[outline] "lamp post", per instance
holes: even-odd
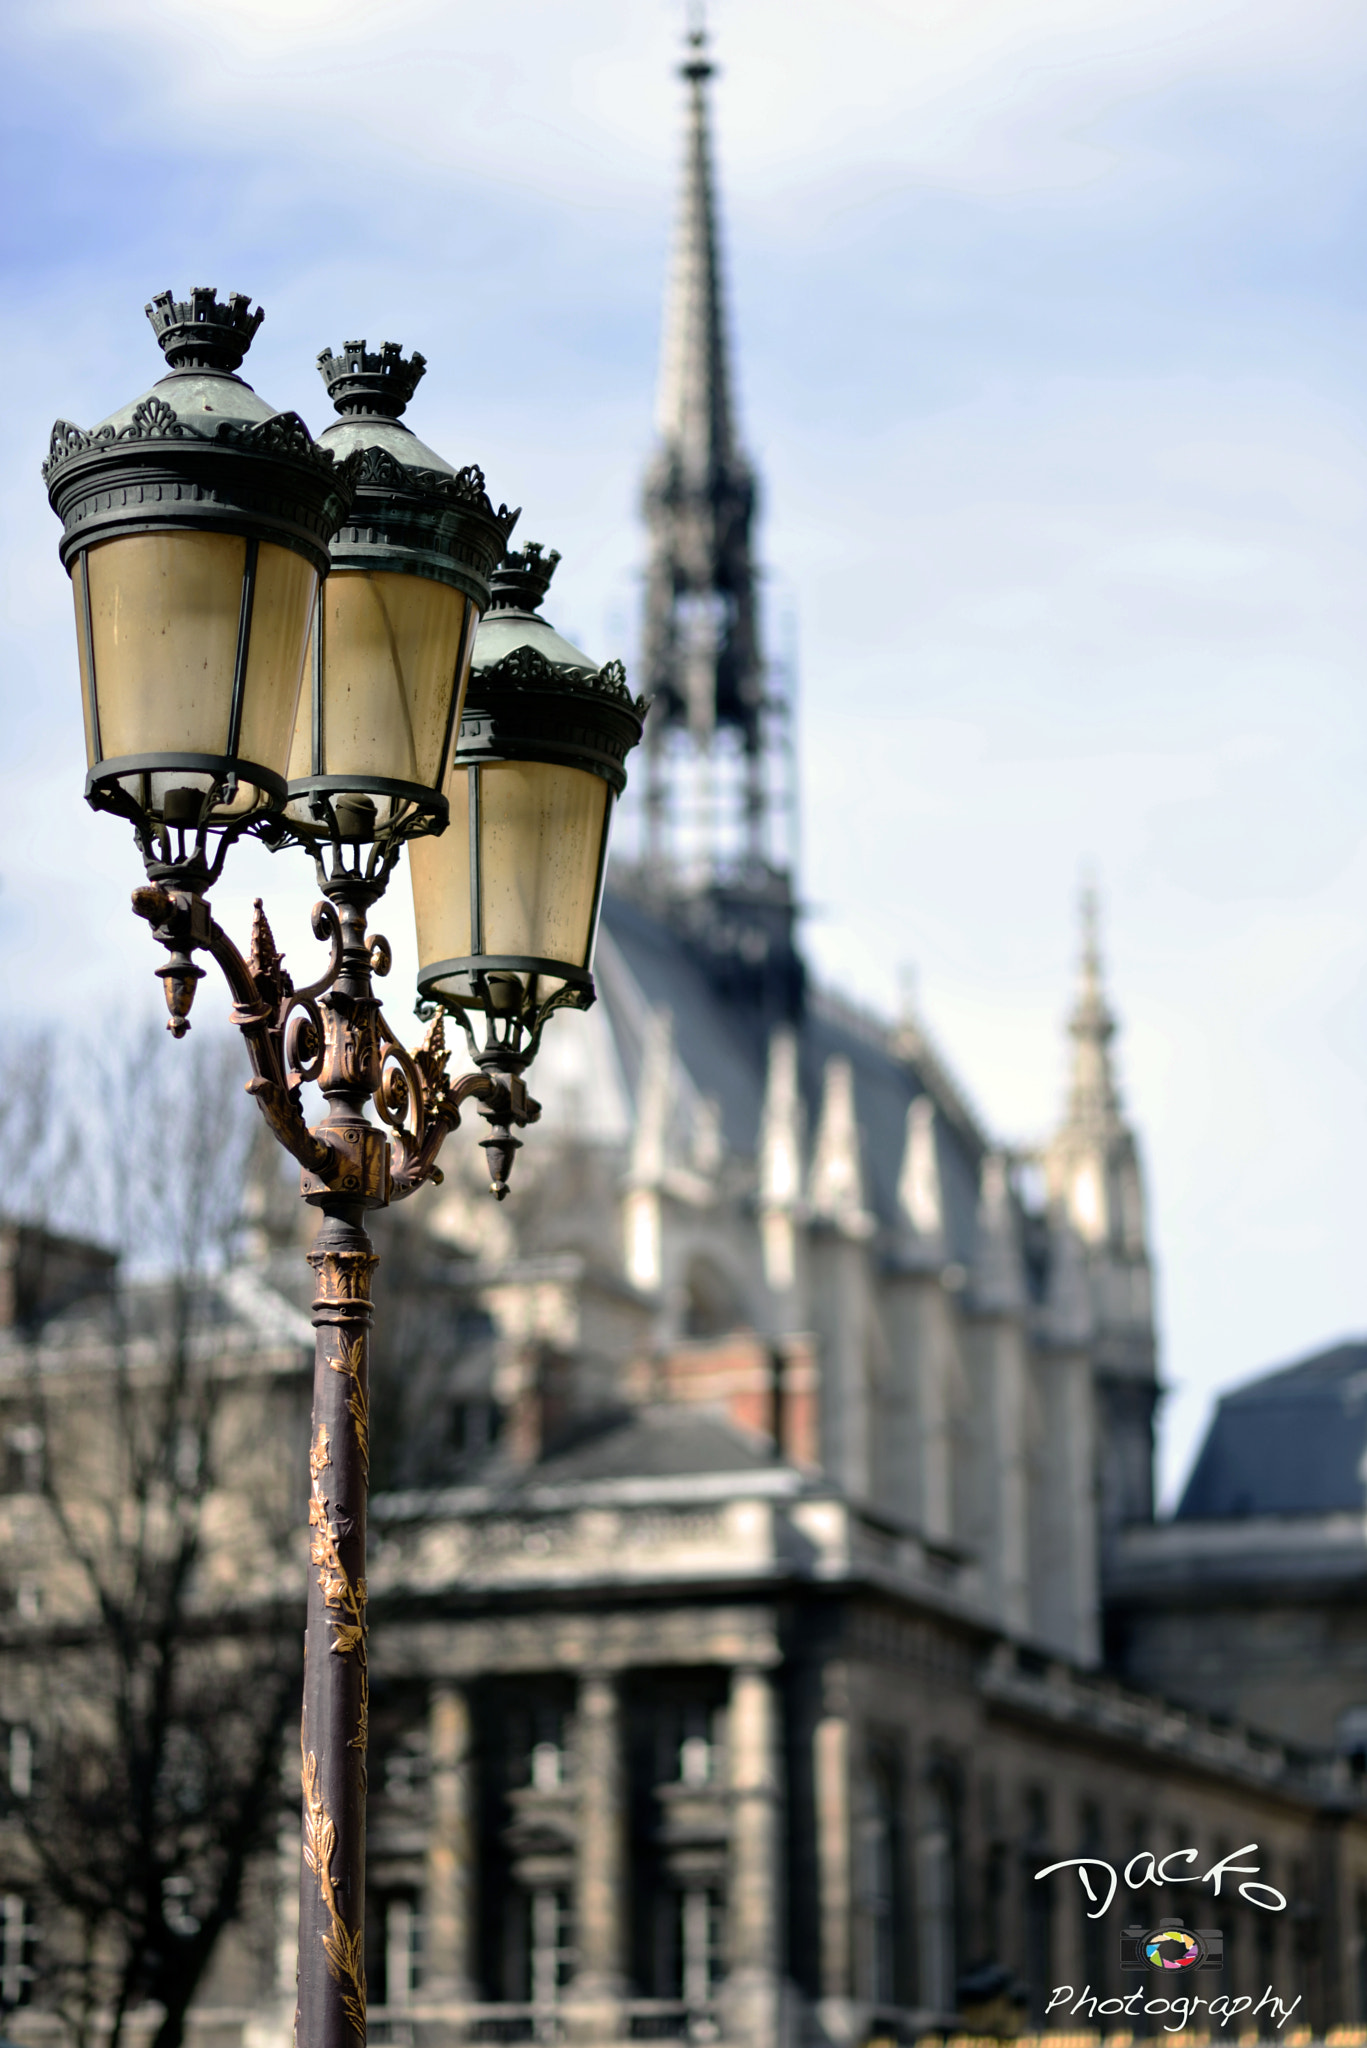
[[[296,413],[274,413],[236,374],[263,314],[244,297],[196,289],[185,302],[163,293],[147,309],[169,369],[153,390],[88,433],[59,421],[44,472],[73,586],[91,804],[131,820],[147,874],[132,903],[167,953],[162,977],[173,1035],[185,1034],[205,951],[225,974],[253,1073],[247,1087],[277,1138],[300,1163],[302,1196],[322,1212],[313,1250],[315,1369],[310,1445],[310,1565],[301,1759],[303,1830],[297,2040],[303,2048],[352,2048],[365,2037],[364,1856],[368,1702],[365,1561],[372,1250],[364,1215],[438,1178],[437,1153],[472,1098],[486,1122],[491,1191],[502,1200],[521,1129],[540,1114],[523,1081],[550,1013],[593,1001],[591,963],[612,808],[645,715],[616,663],[599,670],[536,615],[556,560],[533,546],[504,560],[516,513],[491,506],[478,468],[452,469],[401,422],[425,361],[357,341],[318,360],[339,417],[315,442]],[[247,958],[214,921],[206,898],[234,842],[247,833],[312,853],[322,893],[312,924],[332,955],[319,979],[296,990],[258,899]],[[373,986],[391,965],[387,941],[366,931],[368,914],[410,840],[426,1039],[409,1055],[386,1022]],[[443,1015],[464,1025],[475,1071],[450,1079]],[[320,1123],[305,1122],[300,1088],[315,1081],[327,1102]]]

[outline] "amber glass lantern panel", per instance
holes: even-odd
[[[320,604],[322,623],[320,688],[307,687],[301,700],[288,777],[296,785],[312,776],[355,779],[331,781],[331,790],[370,790],[375,783],[397,783],[412,791],[436,792],[441,786],[450,734],[458,728],[474,635],[466,630],[472,607],[468,597],[447,584],[406,573],[334,570],[323,587]],[[402,794],[375,790],[376,822],[381,828],[408,807]],[[307,822],[307,799],[296,792],[290,815]],[[314,677],[314,656],[311,644],[305,674]]]
[[[246,786],[214,815],[228,817],[258,801],[249,779],[254,766],[284,779],[303,675],[305,646],[318,578],[304,557],[270,542],[253,545],[241,536],[192,530],[131,535],[100,543],[83,554],[72,575],[81,657],[88,762],[145,760],[159,755],[206,756],[228,768],[240,762]],[[165,786],[209,789],[217,777],[213,768],[151,770],[150,809],[157,810]],[[233,722],[239,641],[244,625],[248,635],[236,735]],[[249,613],[243,596],[250,544],[255,560]],[[88,590],[89,646],[83,629]]]
[[[480,769],[479,818],[482,952],[492,955],[523,955],[588,967],[601,847],[606,828],[610,790],[603,778],[583,770],[554,763],[511,761]]]
[[[603,852],[610,817],[611,791],[605,780],[587,771],[557,763],[510,760],[454,769],[448,786],[452,823],[442,839],[414,843],[410,853],[421,969],[443,961],[493,960],[524,973],[539,972],[538,995],[542,1000],[554,991],[554,964],[584,972],[590,965]],[[450,992],[469,995],[467,975]]]

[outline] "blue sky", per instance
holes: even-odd
[[[795,619],[800,653],[807,934],[823,975],[887,1011],[909,966],[926,1019],[994,1127],[1024,1143],[1058,1113],[1079,870],[1098,868],[1126,1095],[1147,1147],[1169,1384],[1166,1471],[1184,1465],[1212,1389],[1367,1323],[1363,1155],[1367,1104],[1367,473],[1363,424],[1366,14],[1313,0],[716,0],[719,149],[743,429],[764,481],[771,614]],[[524,508],[522,533],[561,547],[556,620],[600,654],[631,649],[642,550],[635,507],[650,429],[659,308],[678,150],[677,7],[662,0],[389,0],[9,0],[0,73],[10,203],[4,214],[3,596],[5,757],[0,766],[0,1022],[148,1003],[153,959],[124,910],[136,863],[112,824],[84,813],[68,601],[36,469],[54,416],[90,424],[156,377],[141,307],[154,290],[206,282],[253,293],[268,309],[248,370],[263,395],[323,423],[316,350],[359,334],[421,346],[432,367],[411,415],[421,434]],[[264,889],[297,957],[307,952],[308,877],[253,849],[215,899],[226,921]],[[388,913],[402,973],[411,955],[401,892]]]

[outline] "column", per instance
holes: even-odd
[[[606,1673],[587,1673],[580,1680],[576,1721],[575,1765],[578,1784],[578,1828],[574,1897],[576,1970],[569,1996],[571,2032],[579,2039],[612,2039],[620,2029],[619,2003],[626,1991],[624,1969],[626,1833],[620,1697],[617,1677]]]
[[[779,1974],[781,1912],[779,1843],[781,1794],[777,1697],[769,1672],[744,1666],[734,1672],[731,1687],[728,1736],[732,1812],[728,1901],[728,1972],[722,1994],[723,2032],[727,2040],[744,2041],[747,2048],[771,2048],[778,2042],[780,2017]]]
[[[386,1908],[384,1930],[386,1973],[386,2005],[391,2009],[406,2009],[412,2002],[413,1911],[409,1898],[390,1899]]]
[[[425,1859],[425,1916],[422,1991],[423,2001],[471,1999],[471,1958],[473,1943],[475,1861],[472,1824],[471,1739],[468,1699],[460,1686],[443,1681],[432,1686],[429,1697],[430,1816]]]
[[[850,1802],[850,1728],[847,1714],[838,1710],[826,1712],[815,1729],[813,1762],[815,1783],[816,1855],[819,1899],[820,2006],[828,2033],[839,2039],[848,2031],[846,2015],[852,1991],[852,1836]]]

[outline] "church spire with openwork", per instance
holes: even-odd
[[[1074,1044],[1066,1123],[1080,1132],[1116,1134],[1123,1126],[1110,1049],[1117,1027],[1104,992],[1099,940],[1099,912],[1096,890],[1090,884],[1083,889],[1081,900],[1082,941],[1078,993],[1067,1025]]]
[[[1082,940],[1077,994],[1067,1023],[1072,1045],[1065,1112],[1044,1153],[1046,1186],[1057,1229],[1074,1232],[1080,1245],[1094,1320],[1093,1373],[1096,1399],[1098,1484],[1103,1528],[1107,1535],[1126,1523],[1152,1519],[1154,1423],[1158,1392],[1152,1267],[1147,1240],[1143,1173],[1136,1138],[1123,1113],[1111,1050],[1118,1028],[1104,988],[1096,891],[1088,886],[1081,897]]]
[[[655,868],[681,861],[696,881],[764,859],[767,808],[765,676],[759,641],[751,531],[757,498],[754,474],[738,445],[718,231],[709,96],[714,71],[703,27],[692,27],[680,73],[686,88],[684,167],[663,326],[656,426],[659,441],[646,477],[645,508],[649,537],[642,671],[653,705],[646,736],[646,860]]]
[[[1143,1254],[1145,1242],[1143,1191],[1134,1136],[1123,1117],[1111,1050],[1118,1026],[1105,994],[1100,950],[1098,901],[1090,884],[1082,890],[1080,963],[1077,993],[1067,1022],[1072,1048],[1065,1114],[1045,1154],[1050,1199],[1066,1211],[1084,1242],[1134,1256]]]

